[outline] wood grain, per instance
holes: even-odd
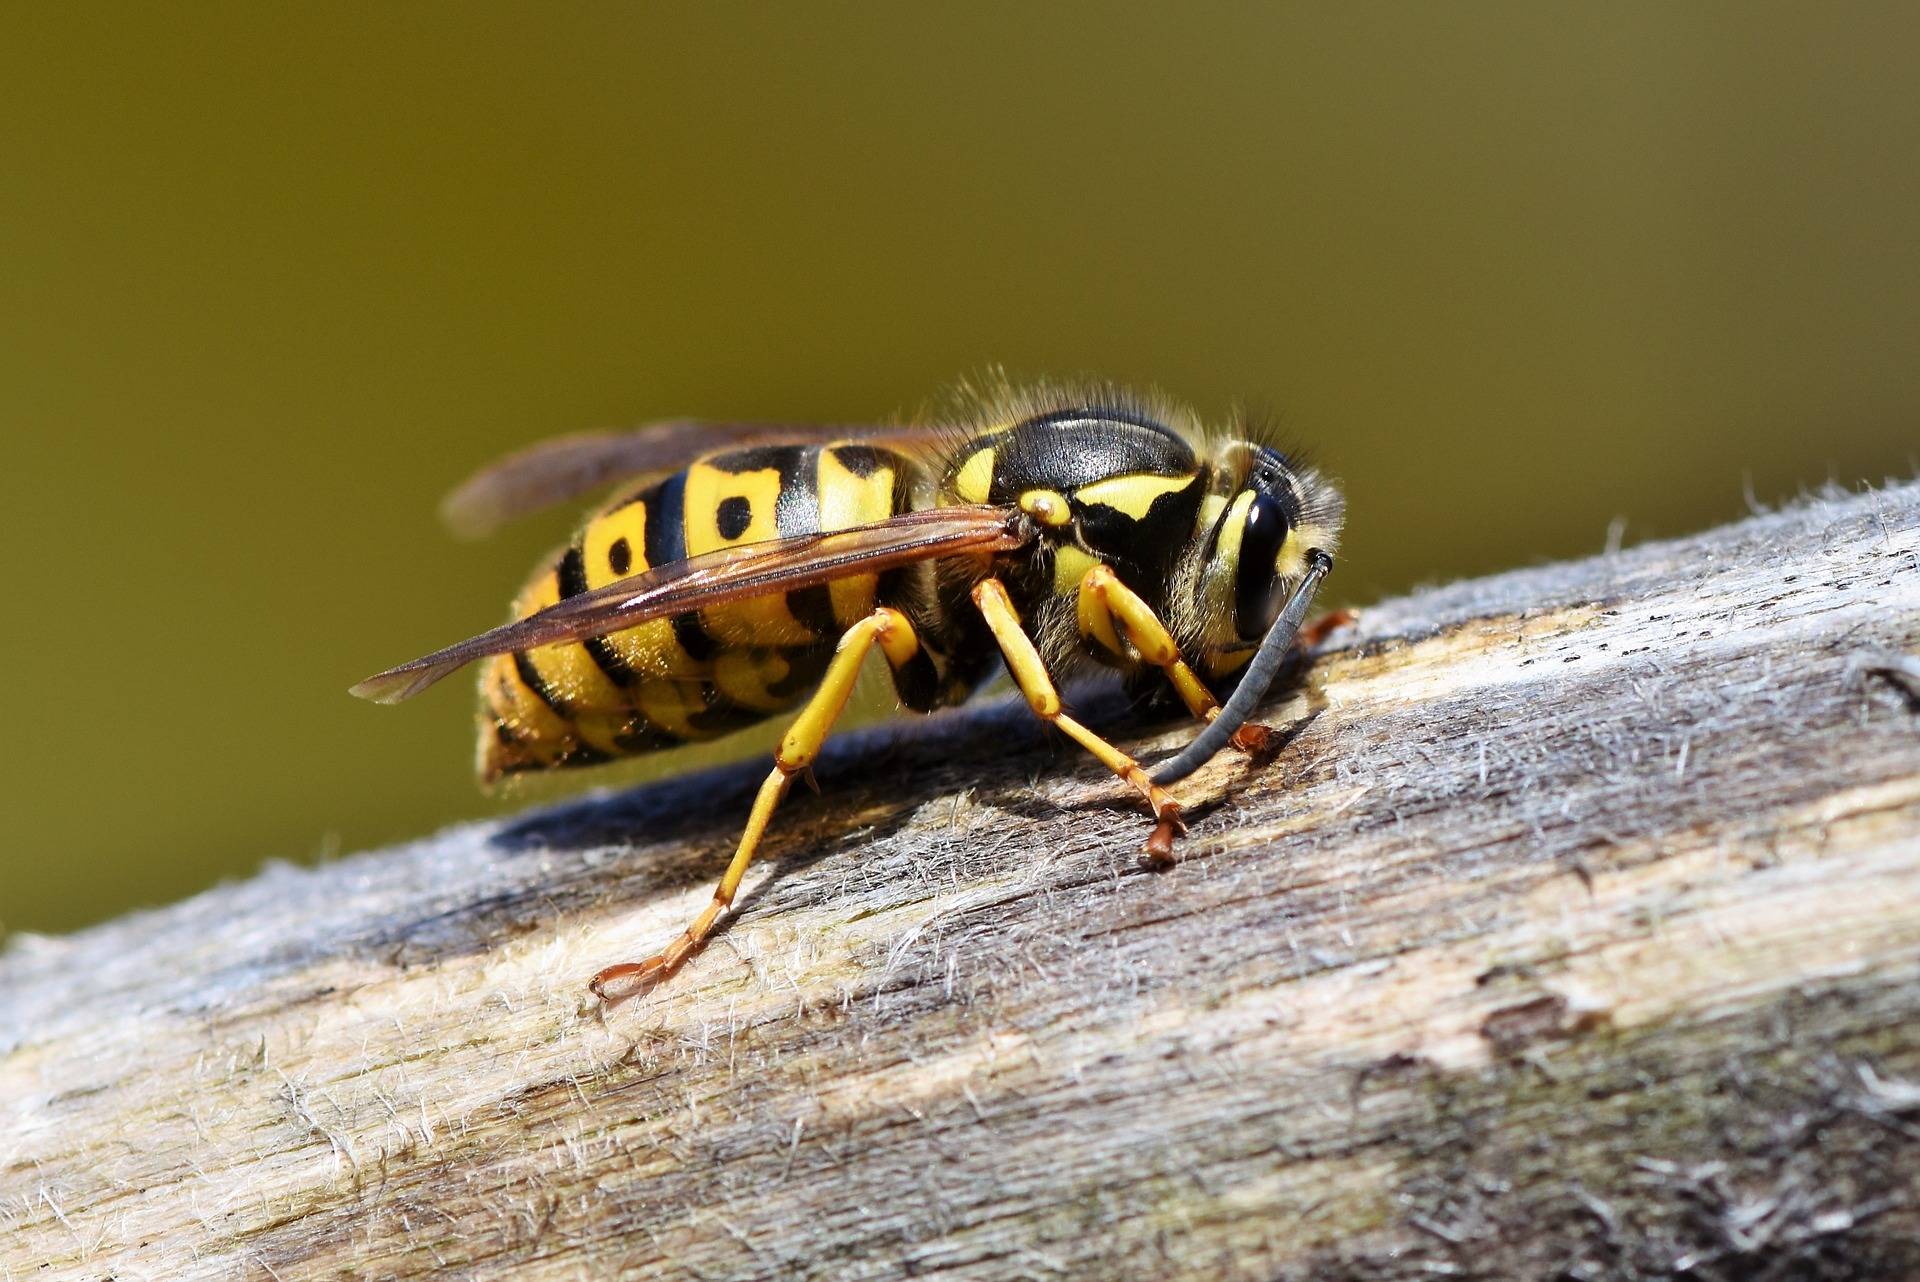
[[[583,990],[596,968],[661,944],[695,911],[725,859],[760,768],[752,763],[449,832],[312,868],[271,865],[251,880],[64,938],[15,938],[0,970],[0,1278],[977,1278],[1848,1277],[1920,1276],[1920,700],[1903,668],[1920,647],[1920,485],[1821,498],[1699,537],[1427,591],[1369,609],[1267,717],[1296,733],[1264,768],[1224,757],[1177,789],[1195,808],[1183,864],[1162,874],[1136,864],[1147,821],[1099,768],[1004,704],[844,740],[820,768],[824,799],[795,794],[728,930],[668,986],[604,1013]],[[1174,748],[1189,728],[1121,724],[1116,733],[1149,757]]]

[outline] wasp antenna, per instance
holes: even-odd
[[[1151,776],[1155,784],[1171,784],[1187,777],[1214,757],[1251,717],[1265,696],[1286,659],[1300,627],[1311,608],[1320,582],[1332,568],[1332,556],[1317,547],[1307,552],[1308,571],[1262,641],[1237,688],[1216,717],[1178,754],[1160,765]]]

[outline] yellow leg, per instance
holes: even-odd
[[[1177,694],[1195,717],[1210,723],[1221,709],[1214,695],[1183,659],[1171,634],[1149,605],[1122,581],[1110,566],[1098,563],[1084,574],[1076,598],[1080,631],[1118,655],[1125,655],[1115,624],[1144,661],[1162,669]],[[1264,750],[1272,733],[1268,727],[1250,722],[1237,731],[1231,741],[1234,747],[1251,754]]]
[[[706,907],[672,944],[659,954],[642,961],[611,966],[598,973],[589,984],[595,995],[608,1000],[629,995],[637,986],[670,973],[701,946],[734,897],[771,818],[795,776],[808,770],[852,693],[862,662],[876,643],[892,666],[904,666],[918,651],[919,643],[909,620],[898,611],[882,607],[844,632],[822,682],[790,727],[776,751],[774,768],[761,785],[736,852]],[[610,994],[607,986],[619,982],[622,991]]]
[[[1142,794],[1155,815],[1156,825],[1144,848],[1156,862],[1171,859],[1173,837],[1184,830],[1178,805],[1167,791],[1154,784],[1135,760],[1062,712],[1060,697],[1032,640],[1028,637],[1002,582],[990,577],[974,587],[972,597],[998,643],[1015,682],[1036,715],[1061,730],[1099,758],[1107,767]]]

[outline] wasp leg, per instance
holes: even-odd
[[[736,851],[707,906],[670,946],[644,961],[614,965],[597,973],[588,985],[597,997],[610,1000],[608,985],[619,981],[623,990],[613,997],[628,996],[634,987],[670,973],[702,945],[720,916],[730,905],[773,814],[796,776],[810,776],[810,769],[832,727],[850,698],[863,661],[876,643],[895,669],[907,664],[919,650],[919,642],[909,619],[898,611],[883,606],[844,632],[820,685],[788,729],[776,751],[774,768],[761,785]]]
[[[1170,861],[1173,837],[1184,830],[1178,805],[1168,793],[1153,782],[1133,758],[1063,713],[1060,697],[1032,640],[1027,636],[1005,587],[997,578],[987,578],[975,586],[971,595],[999,645],[1013,679],[1037,716],[1061,730],[1099,758],[1108,768],[1142,794],[1155,816],[1157,822],[1143,849],[1153,862]]]
[[[1075,603],[1081,632],[1124,659],[1128,655],[1115,628],[1117,624],[1142,660],[1161,669],[1182,701],[1196,718],[1209,723],[1220,713],[1220,703],[1184,660],[1170,632],[1148,604],[1128,587],[1110,566],[1098,563],[1083,575]],[[1234,747],[1252,756],[1266,749],[1273,732],[1266,726],[1250,722],[1236,731],[1230,742]]]

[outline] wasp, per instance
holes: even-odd
[[[928,427],[862,429],[681,421],[545,441],[485,468],[449,495],[442,513],[457,531],[480,535],[511,518],[624,480],[625,484],[523,588],[507,624],[362,681],[351,692],[382,703],[402,701],[470,662],[482,661],[478,772],[487,783],[515,772],[582,766],[716,737],[796,707],[725,873],[699,915],[658,955],[605,968],[589,984],[596,996],[624,995],[672,972],[704,943],[726,911],[791,782],[809,772],[872,650],[881,652],[903,706],[922,713],[963,702],[1002,664],[1035,715],[1084,747],[1136,792],[1154,817],[1145,853],[1164,862],[1184,825],[1168,788],[1228,745],[1258,753],[1268,732],[1249,718],[1284,661],[1332,558],[1344,511],[1338,488],[1241,421],[1217,431],[1177,404],[1110,386],[992,386]],[[1184,749],[1152,772],[1066,712],[1055,679],[1095,667],[1164,682],[1204,728]],[[1238,688],[1223,707],[1211,687],[1238,674]]]

